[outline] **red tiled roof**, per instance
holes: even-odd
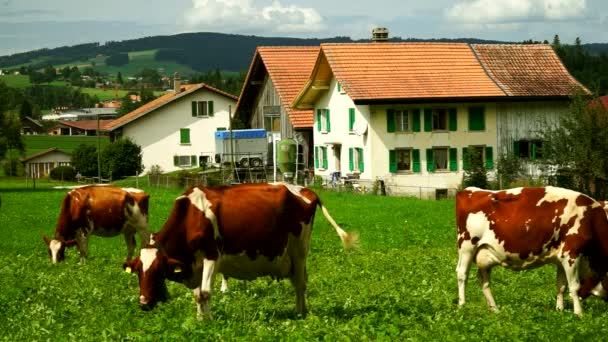
[[[84,130],[96,130],[98,126],[96,125],[98,124],[97,120],[84,120],[76,121],[64,120],[60,120],[59,123],[60,124],[71,127]],[[106,130],[109,125],[116,120],[99,120],[99,126],[100,130]]]
[[[472,44],[471,47],[490,76],[509,96],[565,96],[572,95],[576,89],[583,89],[588,92],[579,82],[570,75],[550,45],[544,44]]]
[[[302,88],[307,82],[316,61],[320,47],[259,47],[258,52],[260,55],[277,92],[294,128],[308,128],[313,126],[313,110],[299,110],[291,108],[291,104]]]
[[[326,58],[336,79],[349,96],[354,100],[433,98],[488,97],[505,96],[503,92],[487,75],[468,44],[464,43],[321,43],[321,52]]]
[[[237,100],[237,97],[233,95],[208,85],[203,83],[195,84],[182,85],[180,93],[170,92],[159,97],[151,101],[113,121],[107,128],[109,130],[113,130],[133,121],[177,99],[201,89],[206,89],[221,95]]]

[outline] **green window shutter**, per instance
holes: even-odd
[[[413,149],[412,152],[412,162],[413,172],[419,172],[421,171],[420,158],[420,150],[418,149]]]
[[[416,108],[412,110],[412,124],[413,128],[412,128],[414,132],[420,132],[421,127],[420,120],[420,109]]]
[[[449,130],[452,131],[457,131],[457,109],[455,108],[448,108],[449,120]]]
[[[356,150],[358,153],[359,170],[362,174],[364,171],[364,160],[363,149],[361,148],[357,148]]]
[[[327,147],[322,147],[323,153],[323,168],[326,169],[328,168],[327,150]]]
[[[326,131],[329,132],[331,131],[330,116],[330,111],[328,108],[326,111],[327,116],[326,114],[327,121],[326,124]]]
[[[431,172],[434,171],[434,160],[433,149],[426,149],[426,161],[427,171]]]
[[[469,130],[474,131],[478,131],[485,130],[485,126],[484,107],[469,107]]]
[[[192,101],[191,103],[192,113],[192,117],[197,117],[197,103],[196,101]]]
[[[353,148],[349,148],[349,170],[352,172],[354,169],[354,158],[353,154],[354,154]]]
[[[214,102],[212,101],[208,101],[208,116],[214,116]]]
[[[493,156],[493,150],[492,146],[486,146],[485,149],[485,165],[486,169],[493,169],[494,165]]]
[[[186,128],[182,128],[181,130],[180,128],[180,144],[189,144],[190,142],[190,129]]]
[[[349,108],[349,131],[353,131],[354,127],[355,117],[355,108]]]
[[[320,109],[317,109],[317,131],[319,131],[320,132],[322,128],[321,111]]]
[[[450,148],[449,151],[449,163],[450,171],[457,171],[458,169],[457,150],[457,148]]]
[[[396,152],[395,150],[389,150],[389,172],[393,173],[397,172]]]
[[[531,150],[530,159],[532,160],[536,160],[536,156],[537,144],[536,142],[531,142],[530,146]]]
[[[337,91],[340,92],[341,92],[341,85],[338,81],[337,83]]]
[[[519,158],[519,142],[517,141],[513,141],[513,148],[514,156],[518,158]]]
[[[197,166],[197,157],[196,155],[192,155],[190,156],[191,166]]]
[[[425,108],[424,111],[424,130],[425,132],[429,132],[432,131],[432,109],[428,108]]]
[[[463,170],[470,170],[470,160],[467,147],[463,147],[462,150],[463,168]]]
[[[391,133],[394,132],[395,132],[395,124],[394,109],[387,109],[387,132]]]
[[[173,159],[174,165],[175,166],[179,166],[179,157],[180,156],[174,155]]]
[[[315,168],[319,169],[319,147],[317,146],[315,146],[314,151],[314,162]]]

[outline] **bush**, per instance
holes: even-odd
[[[97,148],[93,145],[80,144],[72,153],[72,165],[82,176],[93,177],[98,175],[98,161]]]
[[[77,173],[75,168],[71,166],[60,166],[56,167],[51,170],[49,175],[51,179],[56,180],[71,181],[75,181],[76,175]]]
[[[128,138],[122,138],[113,142],[105,147],[102,152],[101,159],[102,174],[106,177],[110,177],[114,179],[118,179],[138,174],[143,171],[141,147]]]
[[[488,188],[489,184],[488,185],[487,171],[484,164],[482,159],[477,151],[471,149],[466,157],[470,166],[464,173],[462,185],[463,189],[470,186],[486,189]]]

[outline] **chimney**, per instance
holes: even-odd
[[[382,27],[372,28],[372,42],[384,42],[388,41],[388,32],[389,34],[388,28]]]
[[[174,75],[174,91],[176,94],[181,92],[181,81],[180,74],[177,72],[175,72]]]

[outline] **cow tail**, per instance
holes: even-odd
[[[349,233],[345,232],[342,228],[341,229],[335,221],[330,215],[327,209],[319,201],[318,205],[319,205],[325,217],[330,223],[336,231],[340,238],[342,242],[343,247],[346,249],[354,248],[358,247],[359,242],[359,238],[357,233]]]

